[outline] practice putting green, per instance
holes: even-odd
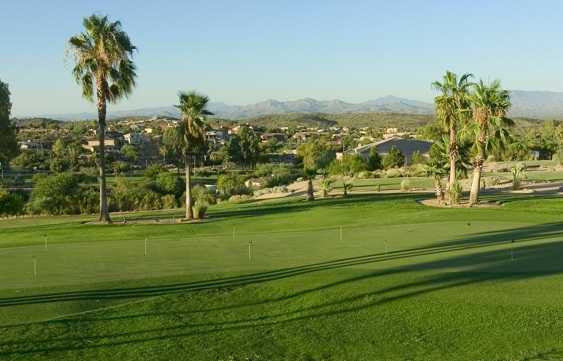
[[[199,224],[163,224],[182,212],[149,212],[126,216],[128,223],[106,226],[83,224],[85,217],[45,217],[0,221],[0,360],[17,360],[329,360],[563,360],[563,201],[558,198],[523,196],[505,199],[503,207],[487,209],[443,209],[426,207],[416,202],[422,195],[384,194],[320,200],[310,203],[298,199],[236,205],[224,204],[213,207],[208,220]],[[138,219],[160,218],[162,224],[137,224]]]

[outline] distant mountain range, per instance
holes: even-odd
[[[209,109],[218,117],[228,119],[246,119],[264,115],[275,114],[302,113],[331,113],[335,114],[369,112],[419,114],[432,114],[434,110],[434,104],[397,97],[391,95],[359,103],[351,103],[340,100],[329,100],[325,101],[307,98],[291,101],[268,100],[248,105],[231,105],[219,102],[210,102]],[[524,117],[546,119],[563,119],[563,92],[527,91],[511,90],[513,106],[510,115],[516,117]],[[114,118],[134,116],[166,116],[179,117],[179,112],[175,107],[169,106],[110,112],[109,118]],[[73,120],[92,119],[96,118],[96,113],[78,113],[74,114],[54,114],[41,116],[62,120]]]

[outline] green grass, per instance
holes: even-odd
[[[0,222],[0,360],[228,360],[231,355],[236,359],[271,360],[558,360],[563,358],[563,223],[563,202],[558,198],[505,195],[503,207],[487,209],[436,209],[418,204],[419,196],[404,194],[382,194],[320,200],[310,203],[298,200],[275,201],[237,205],[223,204],[211,208],[208,221],[197,224],[116,224],[109,226],[82,224],[87,217],[42,217]],[[128,219],[180,217],[180,210],[127,215]],[[253,241],[252,258],[248,256],[249,241]],[[148,256],[144,256],[145,237],[148,241]],[[37,280],[33,275],[34,258],[37,266]],[[45,249],[44,234],[49,241]]]

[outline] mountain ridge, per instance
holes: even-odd
[[[390,95],[357,103],[347,102],[339,99],[319,100],[308,97],[295,100],[282,101],[274,99],[269,99],[252,104],[242,105],[233,105],[221,102],[209,102],[209,110],[214,113],[216,117],[233,120],[241,120],[266,115],[301,113],[332,113],[332,114],[373,112],[415,114],[428,115],[434,113],[434,107],[432,103],[408,99]],[[563,92],[511,90],[511,96],[513,105],[509,115],[515,117],[526,117],[544,119],[563,119]],[[118,111],[109,111],[108,119],[133,116],[164,116],[179,117],[179,112],[173,105],[163,107],[152,107]],[[62,120],[72,120],[95,119],[97,114],[93,112],[82,112],[84,113],[60,114],[43,114],[38,116]]]

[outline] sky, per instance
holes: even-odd
[[[66,0],[34,0],[14,1],[0,0],[0,80],[8,83],[12,94],[13,116],[92,112],[95,106],[81,98],[81,92],[71,76],[73,58],[66,55],[67,39],[82,30],[82,18],[91,14],[109,15],[112,20],[120,20],[139,51],[133,56],[138,68],[137,87],[129,98],[109,107],[115,111],[176,104],[178,90],[196,90],[208,95],[214,101],[235,104],[248,104],[268,99],[291,100],[307,97],[359,102],[391,94],[416,100],[431,101],[434,95],[430,82],[440,78],[445,71],[470,72],[485,80],[500,79],[507,89],[563,91],[563,28],[561,24],[563,1],[555,0],[450,0],[292,1],[247,0],[229,1],[162,0],[158,1],[111,0],[86,1]]]

